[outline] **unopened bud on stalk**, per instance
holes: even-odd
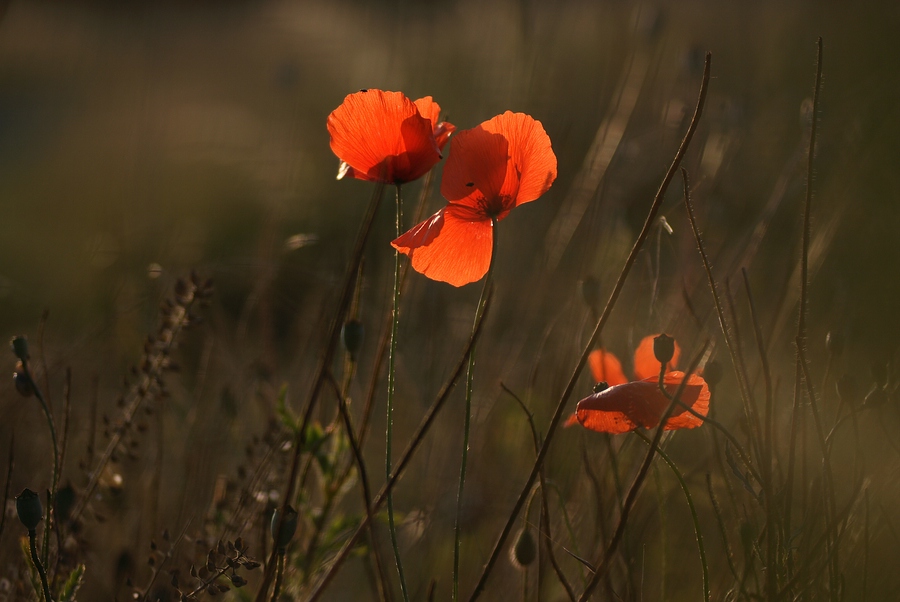
[[[713,387],[719,383],[723,376],[723,369],[721,363],[716,360],[710,360],[703,369],[703,376],[709,387]]]
[[[26,528],[30,532],[34,531],[43,518],[43,510],[39,495],[32,490],[25,488],[16,498],[16,508],[19,520]]]
[[[520,569],[524,569],[536,560],[537,550],[537,546],[533,536],[529,528],[523,528],[517,535],[514,543],[510,551],[510,559],[515,566]]]
[[[275,547],[281,549],[286,548],[292,539],[296,531],[298,523],[298,512],[288,505],[283,519],[281,519],[281,508],[276,508],[273,513],[270,528]],[[276,534],[279,527],[280,522],[280,531]]]
[[[654,337],[653,343],[653,349],[656,359],[664,366],[668,364],[673,358],[675,351],[675,339],[664,333]]]
[[[27,340],[25,336],[14,336],[11,341],[11,347],[15,356],[23,362],[27,362],[29,358],[28,345]]]
[[[359,320],[351,319],[344,323],[341,332],[341,340],[344,347],[348,353],[352,361],[355,361],[363,340],[364,334],[364,326]]]
[[[17,364],[16,371],[13,375],[15,386],[18,393],[24,397],[31,397],[34,393],[33,385],[30,378],[24,373],[24,368],[20,360]]]

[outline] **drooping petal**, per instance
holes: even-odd
[[[504,136],[487,131],[481,126],[457,133],[452,139],[449,157],[444,167],[441,185],[441,194],[452,204],[458,206],[468,220],[489,220],[492,216],[500,219],[506,215],[499,196],[505,179],[509,162],[508,142]]]
[[[427,220],[415,226],[391,243],[394,248],[410,257],[412,268],[431,279],[446,282],[457,287],[480,280],[489,270],[492,251],[492,223],[488,220],[472,221],[462,218],[454,205],[448,205]]]
[[[400,92],[387,92],[373,89],[348,95],[340,106],[328,116],[327,126],[331,137],[330,145],[334,153],[350,167],[344,173],[356,178],[391,183],[402,183],[411,181],[420,177],[435,165],[441,156],[434,134],[434,126],[430,118],[422,116],[417,105]]]
[[[610,386],[627,383],[628,379],[624,374],[621,363],[616,356],[604,349],[598,349],[591,352],[588,359],[589,364],[594,382],[605,382]]]
[[[657,426],[670,402],[661,392],[655,379],[649,378],[612,387],[582,400],[577,404],[576,414],[580,423],[587,428],[600,432],[623,433],[639,427],[649,429]],[[707,383],[699,376],[691,374],[680,397],[680,402],[702,416],[708,415],[710,395]],[[681,407],[676,407],[664,428],[670,430],[700,426],[704,422]],[[669,395],[674,395],[685,375],[680,372],[669,372],[664,379],[664,386]]]
[[[535,200],[547,192],[557,176],[557,160],[552,148],[550,139],[540,122],[526,114],[507,111],[482,124],[486,131],[503,135],[508,140],[511,163],[500,194],[508,205],[507,209]]]
[[[438,147],[442,152],[451,134],[457,129],[454,125],[448,122],[439,122],[441,109],[438,103],[434,102],[431,95],[414,101],[418,109],[420,114],[432,123],[433,134]]]
[[[634,370],[636,379],[641,380],[650,378],[654,379],[658,379],[661,363],[656,359],[653,348],[653,340],[657,335],[650,335],[643,338],[635,352],[634,359]],[[676,368],[681,352],[680,347],[676,341],[674,355],[671,360],[667,365],[667,372]]]

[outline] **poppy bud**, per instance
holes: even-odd
[[[710,388],[713,387],[719,383],[723,376],[723,369],[721,364],[716,360],[711,360],[705,365],[703,372],[703,376]]]
[[[33,387],[30,379],[22,372],[15,372],[13,375],[16,389],[21,396],[26,397],[31,397],[34,393]]]
[[[43,510],[39,495],[32,490],[25,488],[16,498],[16,509],[20,521],[26,528],[30,532],[34,531],[43,518]]]
[[[841,356],[844,346],[843,337],[837,333],[827,332],[825,342],[827,351],[835,358]]]
[[[11,341],[11,345],[14,355],[23,362],[27,362],[29,358],[28,346],[26,337],[22,336],[15,336]]]
[[[581,281],[581,294],[583,299],[588,307],[595,310],[599,307],[600,301],[600,281],[591,275]]]
[[[344,323],[341,332],[341,340],[344,347],[350,356],[352,361],[356,361],[357,353],[361,346],[364,334],[364,328],[361,322],[355,319],[351,319]]]
[[[287,547],[294,535],[296,531],[298,523],[298,513],[288,504],[283,521],[281,518],[281,508],[276,508],[271,519],[270,529],[276,548],[282,549]],[[281,524],[280,532],[276,534],[276,531],[279,527],[279,521]]]
[[[523,569],[535,561],[537,553],[537,545],[529,529],[523,528],[518,534],[514,544],[510,550],[510,558],[513,564],[519,569]]]
[[[663,333],[653,338],[653,349],[656,359],[664,366],[668,364],[672,359],[675,352],[675,339]]]

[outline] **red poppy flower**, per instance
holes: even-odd
[[[429,219],[415,226],[391,243],[399,252],[409,255],[412,267],[427,277],[459,286],[480,280],[489,269],[492,254],[493,222],[504,219],[514,207],[537,199],[549,189],[557,174],[557,162],[549,139],[540,122],[528,115],[506,111],[474,128],[458,133],[451,142],[451,151],[443,172],[441,191],[449,203]]]
[[[615,355],[601,348],[593,351],[590,354],[588,360],[594,382],[598,383],[605,382],[610,386],[627,383],[628,379],[624,374],[621,363]]]
[[[614,386],[627,383],[628,379],[624,374],[621,363],[615,355],[601,348],[591,352],[588,358],[589,366],[595,383],[605,382],[610,386]],[[577,415],[574,413],[564,422],[564,427],[568,428],[578,423]]]
[[[638,428],[652,429],[658,425],[670,401],[658,388],[658,375],[647,379],[614,386],[581,400],[576,407],[577,420],[586,428],[596,431],[616,434],[628,432]],[[709,409],[710,391],[702,377],[691,374],[680,397],[681,402],[698,414],[706,417]],[[683,408],[677,407],[663,429],[669,430],[699,427],[704,422]],[[665,390],[671,395],[675,393],[684,377],[683,372],[668,372],[664,379]]]
[[[636,379],[641,380],[651,378],[658,380],[661,364],[656,358],[653,350],[654,338],[659,335],[650,335],[643,338],[635,352],[634,361],[634,370]],[[680,355],[681,350],[676,341],[674,354],[667,365],[667,372],[676,368]]]
[[[428,172],[441,158],[441,151],[455,128],[452,124],[438,121],[441,107],[429,96],[412,102],[402,93],[369,89],[348,95],[340,106],[329,115],[326,125],[331,136],[330,147],[342,162],[337,179],[347,176],[365,180],[396,184],[413,181]]]

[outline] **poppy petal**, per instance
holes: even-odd
[[[576,406],[576,414],[580,423],[587,428],[600,432],[615,433],[624,433],[639,427],[650,429],[656,427],[670,402],[661,392],[653,378],[615,386],[581,400]],[[691,375],[681,395],[681,402],[703,416],[708,414],[710,396],[708,387],[702,377]],[[665,431],[700,426],[704,421],[685,410],[681,411],[677,408],[666,424]],[[671,372],[665,376],[664,385],[670,396],[678,389],[684,376],[682,372]]]
[[[485,130],[503,135],[508,140],[511,165],[500,194],[511,203],[508,209],[535,200],[547,192],[557,176],[557,159],[552,150],[550,139],[540,122],[526,114],[507,111],[482,124]]]
[[[392,242],[394,248],[410,257],[412,268],[431,279],[446,282],[457,287],[480,280],[489,270],[492,251],[492,223],[488,221],[471,221],[460,217],[456,206],[449,205],[427,220],[417,225]]]
[[[634,359],[634,371],[636,379],[641,380],[651,378],[657,380],[660,372],[661,363],[656,359],[653,348],[653,340],[657,335],[650,335],[643,338],[635,352]],[[667,365],[667,372],[676,368],[681,352],[680,347],[675,341],[675,350],[672,358]]]
[[[695,412],[703,416],[707,416],[709,411],[710,392],[707,384],[703,378],[696,374],[691,374],[679,399],[684,405],[689,407]],[[703,424],[703,420],[686,411],[679,413],[677,408],[667,423],[665,429],[672,430],[683,428],[694,428]],[[669,395],[674,395],[684,378],[684,373],[679,371],[668,372],[664,377],[664,385]],[[658,375],[652,379],[653,384],[658,382]]]
[[[340,106],[329,115],[327,125],[331,138],[330,144],[334,153],[353,169],[346,174],[357,178],[392,183],[401,183],[411,181],[423,175],[437,163],[441,156],[434,135],[434,128],[430,119],[422,116],[417,106],[400,92],[387,92],[373,89],[348,95]]]
[[[502,219],[509,210],[505,211],[499,197],[507,172],[509,144],[505,137],[499,134],[489,132],[480,126],[460,132],[452,138],[449,158],[444,167],[441,185],[441,194],[452,204],[457,205],[465,219],[475,220]]]
[[[439,122],[441,109],[438,103],[434,102],[432,96],[428,96],[414,101],[414,102],[420,113],[424,118],[429,119],[432,125],[433,135],[438,148],[442,151],[451,135],[456,129],[454,125],[448,122]]]
[[[623,371],[621,363],[616,356],[604,349],[598,349],[591,352],[588,359],[594,382],[606,382],[609,386],[613,386],[629,382]]]
[[[572,414],[566,420],[564,424],[564,428],[568,428],[573,426],[579,424],[578,416],[576,412]]]

